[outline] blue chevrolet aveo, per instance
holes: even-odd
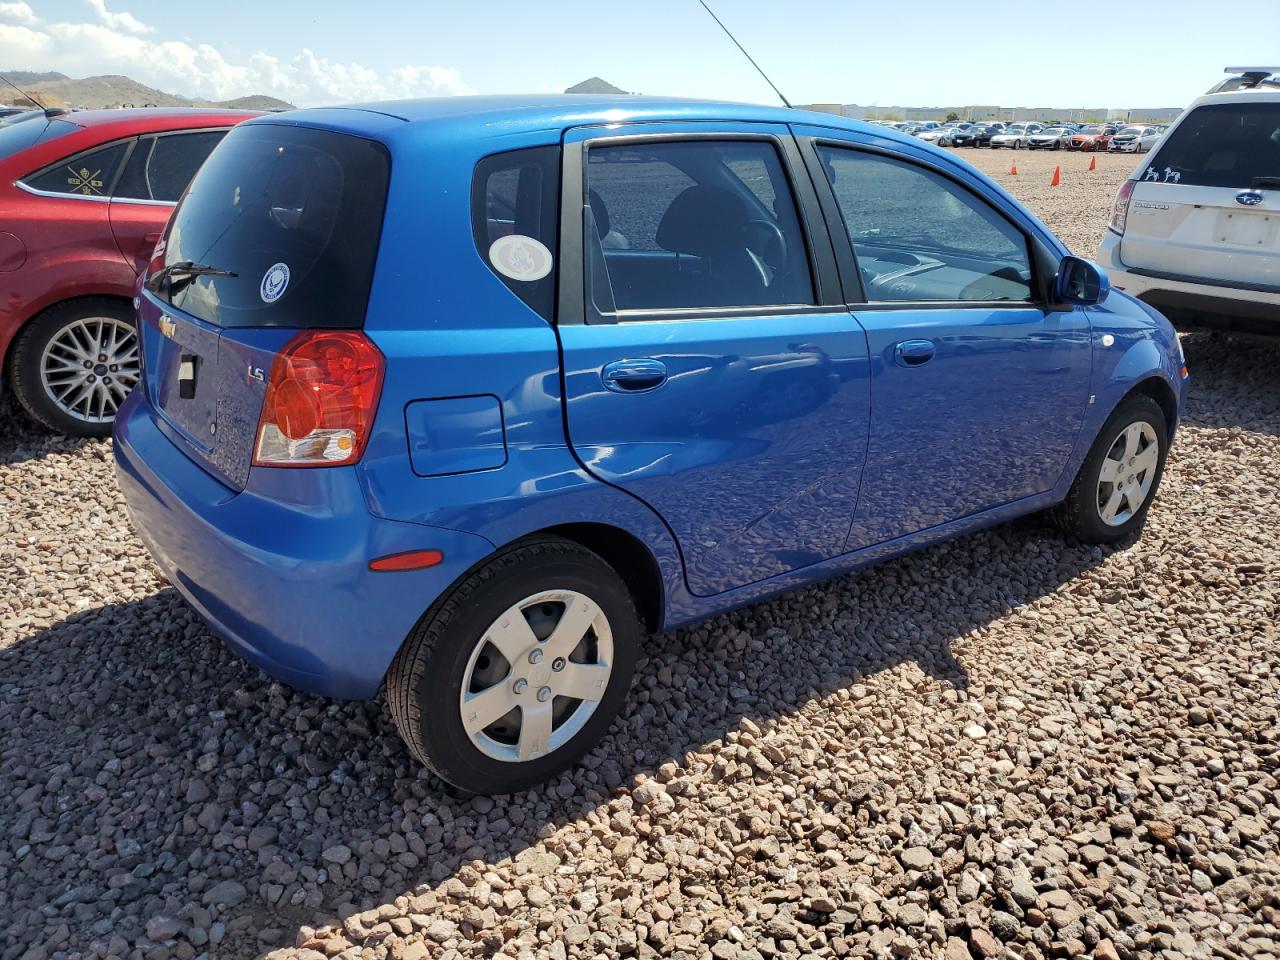
[[[808,112],[705,102],[551,97],[443,99],[312,110],[256,118],[235,128],[212,154],[176,210],[138,296],[144,378],[115,421],[117,471],[137,531],[170,581],[234,649],[286,683],[327,696],[373,698],[384,685],[391,714],[414,756],[460,789],[496,793],[527,787],[572,764],[601,736],[624,703],[641,637],[1012,517],[1048,509],[1081,541],[1116,542],[1144,524],[1177,421],[1186,369],[1175,334],[1162,316],[1117,290],[991,181],[940,150],[890,130]]]

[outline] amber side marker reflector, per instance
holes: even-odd
[[[379,572],[416,570],[430,567],[440,564],[444,558],[443,553],[438,550],[416,550],[386,556],[372,560],[369,564],[369,570]]]

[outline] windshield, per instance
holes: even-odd
[[[1050,136],[1060,136],[1065,132],[1064,128],[1053,127],[1043,131],[1041,131],[1041,135]]]
[[[1088,125],[1081,131],[1086,134],[1098,134],[1103,132],[1104,128],[1098,125]]]
[[[39,143],[43,143],[80,129],[74,124],[56,119],[43,122],[19,122],[0,126],[0,160],[8,158]],[[38,116],[44,116],[41,111]]]
[[[1136,127],[1125,127],[1118,133],[1121,135],[1130,135],[1141,136],[1146,132],[1144,128]]]
[[[197,276],[159,289],[176,307],[222,327],[359,328],[363,323],[385,207],[390,161],[384,148],[366,139],[311,128],[257,123],[234,128],[203,165],[174,214],[164,246],[164,267],[191,261],[224,272]]]

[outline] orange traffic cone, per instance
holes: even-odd
[[[1015,163],[1011,168],[1010,173],[1010,175],[1017,175],[1017,168]]]
[[[1090,164],[1088,168],[1089,171],[1096,171],[1096,154],[1091,157]]]
[[[1061,182],[1060,170],[1060,166],[1055,166],[1055,168],[1052,179],[1049,186],[1059,186]]]

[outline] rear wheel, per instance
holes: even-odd
[[[10,370],[17,399],[32,417],[53,430],[79,437],[108,437],[117,411],[140,377],[139,348],[132,310],[126,302],[108,298],[87,298],[60,304],[45,311],[24,327],[15,341]]]
[[[445,781],[467,792],[491,794],[510,793],[539,783],[575,763],[604,734],[626,698],[640,641],[640,623],[631,595],[614,570],[596,554],[568,540],[548,539],[517,543],[473,572],[427,612],[406,641],[387,675],[387,696],[392,717],[411,752]]]
[[[1053,511],[1053,517],[1061,529],[1088,543],[1112,543],[1126,538],[1142,528],[1162,476],[1168,447],[1167,423],[1161,407],[1150,397],[1137,395],[1124,400],[1107,421],[1082,465],[1065,502]]]

